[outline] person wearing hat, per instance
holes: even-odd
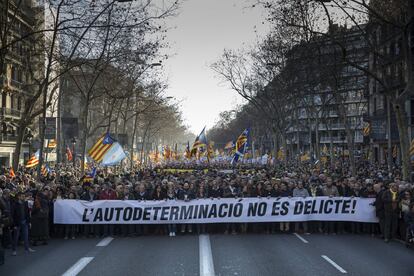
[[[25,252],[36,252],[29,247],[29,234],[30,218],[30,214],[29,210],[28,203],[25,199],[25,195],[21,190],[17,194],[17,198],[13,205],[12,210],[13,224],[14,222],[13,229],[12,254],[13,256],[17,256],[17,246],[19,238],[21,232],[24,243]]]

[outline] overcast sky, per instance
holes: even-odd
[[[210,64],[219,58],[225,48],[237,49],[246,44],[252,44],[256,39],[256,35],[263,36],[268,30],[268,24],[262,24],[265,13],[257,8],[248,8],[250,2],[245,0],[186,0],[182,5],[178,16],[168,21],[168,26],[175,27],[166,34],[171,47],[170,51],[176,55],[164,62],[164,68],[169,79],[169,87],[167,94],[183,101],[182,106],[185,121],[194,133],[198,134],[204,126],[212,127],[217,119],[220,112],[234,108],[236,104],[241,103],[241,99],[236,93],[229,89],[227,84],[221,82],[209,67]]]

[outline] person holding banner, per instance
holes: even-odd
[[[146,188],[144,183],[137,182],[139,183],[137,185],[136,183],[134,195],[135,200],[142,201],[150,200],[150,195]],[[136,235],[142,235],[147,233],[148,228],[146,225],[142,225],[138,224],[135,227],[135,231]]]
[[[308,190],[309,195],[314,198],[317,197],[323,196],[323,192],[320,186],[319,185],[320,182],[314,178],[310,178],[309,180],[310,182]],[[320,221],[313,221],[309,222],[309,229],[311,233],[322,233],[323,231],[322,222]]]
[[[189,182],[185,182],[182,189],[179,190],[177,197],[179,200],[183,200],[187,202],[191,200],[195,199],[195,195],[193,191],[190,188],[190,184]],[[188,234],[193,232],[193,225],[191,224],[182,224],[181,227],[181,233],[185,233],[187,229]]]
[[[334,184],[333,186],[333,181],[331,177],[327,177],[326,179],[326,183],[323,189],[323,194],[324,196],[333,197],[338,197],[339,195],[339,193],[337,188]],[[326,221],[325,224],[325,228],[324,230],[326,234],[336,234],[336,230],[335,229],[336,223],[332,221]]]
[[[81,200],[85,200],[86,201],[91,202],[99,199],[98,189],[93,186],[89,184],[84,186],[85,191],[80,197]],[[99,225],[95,225],[86,224],[83,228],[84,231],[83,234],[86,237],[90,237],[99,236]],[[72,193],[76,194],[75,192]]]
[[[166,199],[169,200],[176,200],[176,194],[174,190],[174,183],[172,182],[168,182],[167,187]],[[167,226],[170,238],[171,237],[176,236],[176,224],[168,224]]]
[[[223,197],[226,198],[237,198],[241,196],[241,192],[238,186],[236,186],[236,184],[234,180],[229,181],[231,182],[227,182],[226,187],[223,192]],[[229,234],[230,232],[234,235],[237,234],[237,224],[233,223],[227,223],[226,226],[225,234]]]
[[[64,239],[66,240],[70,238],[73,240],[74,240],[76,235],[77,229],[76,225],[70,224],[66,224],[64,230]],[[76,199],[76,194],[73,192],[69,192],[67,199]]]
[[[152,195],[152,200],[160,201],[166,199],[166,195],[161,185],[157,184],[155,187],[155,188]],[[164,234],[165,227],[162,225],[156,225],[155,228],[154,233],[157,235],[164,235],[165,233]]]
[[[283,198],[284,197],[291,197],[292,195],[291,191],[289,190],[285,182],[283,182],[280,184],[280,188],[278,192],[278,196]],[[290,223],[288,222],[280,222],[280,231],[284,233],[288,233],[290,230]]]
[[[196,198],[199,199],[204,199],[208,198],[208,194],[205,187],[204,182],[200,183],[200,184],[196,193]],[[198,224],[196,225],[197,229],[197,234],[206,234],[207,232],[207,224]]]
[[[391,187],[383,193],[382,198],[384,213],[384,241],[388,243],[391,238],[393,239],[396,238],[398,226],[399,206],[399,201],[398,186],[396,183],[392,183],[388,186]]]
[[[309,195],[308,191],[304,188],[304,184],[303,182],[299,182],[297,185],[297,186],[293,191],[293,197],[300,197],[304,198],[309,197]],[[303,229],[303,231],[307,234],[309,234],[308,229],[308,224],[305,220],[305,222],[295,222],[295,232],[298,233],[300,229],[300,225],[302,225]]]
[[[102,200],[116,200],[117,198],[116,192],[111,188],[111,183],[108,181],[110,180],[106,180],[104,184],[104,187],[99,196],[99,199]],[[103,236],[105,237],[114,235],[114,225],[110,224],[104,224],[103,227]]]
[[[265,188],[263,192],[263,196],[267,198],[276,198],[277,196],[277,192],[272,185],[270,181],[267,181],[264,183],[265,187]],[[276,231],[276,223],[268,222],[270,223],[265,223],[265,233],[270,234],[270,233],[274,234]]]

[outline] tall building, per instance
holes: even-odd
[[[10,166],[13,158],[14,149],[16,144],[17,134],[20,119],[26,115],[21,112],[24,108],[24,95],[30,94],[29,84],[31,83],[31,75],[28,71],[28,66],[26,62],[25,57],[35,41],[33,37],[26,38],[19,41],[20,38],[34,31],[36,19],[36,13],[32,1],[26,0],[23,1],[11,0],[0,2],[0,21],[2,36],[7,37],[7,41],[17,41],[8,47],[6,41],[1,41],[2,51],[0,58],[1,69],[0,80],[1,98],[0,121],[1,125],[0,140],[0,166]]]
[[[285,72],[290,76],[287,87],[292,95],[291,108],[288,117],[289,125],[287,131],[287,144],[294,153],[310,152],[316,154],[318,148],[320,153],[325,146],[341,152],[348,148],[346,129],[350,129],[355,151],[363,149],[363,116],[367,111],[367,78],[365,73],[350,64],[351,62],[365,68],[369,65],[365,39],[362,32],[357,28],[351,28],[332,26],[328,33],[315,38],[311,41],[298,44],[289,52]]]
[[[404,45],[403,35],[401,26],[389,24],[377,20],[373,17],[370,21],[369,28],[369,32],[372,42],[373,42],[369,57],[369,68],[373,75],[369,77],[369,110],[367,118],[371,125],[370,141],[372,145],[373,156],[373,160],[381,163],[385,163],[389,154],[393,154],[393,160],[398,162],[400,158],[399,143],[400,145],[398,126],[396,120],[396,116],[390,98],[394,98],[398,95],[403,92],[406,87],[409,75],[413,76],[414,72],[409,72],[406,62],[410,57],[404,50],[405,47],[411,51],[411,60],[414,53],[414,26],[411,24],[408,32],[409,36],[407,40],[408,45]],[[414,138],[414,99],[412,94],[405,98],[403,106],[408,124],[408,132],[411,140]],[[398,17],[398,22],[404,23],[409,21],[408,16],[413,16],[414,12],[414,2],[410,1],[410,10]],[[414,62],[412,59],[411,63],[414,67]]]
[[[114,66],[110,64],[106,64],[102,61],[100,66],[96,66],[96,60],[88,59],[80,59],[71,61],[71,69],[66,72],[60,78],[60,87],[59,114],[61,127],[61,131],[59,139],[61,153],[64,146],[76,147],[76,152],[80,152],[82,139],[86,131],[86,150],[92,146],[101,135],[109,129],[111,133],[121,144],[128,144],[132,137],[130,130],[132,126],[131,114],[128,115],[129,119],[127,122],[123,123],[122,117],[118,109],[120,104],[124,104],[123,112],[124,116],[134,105],[134,100],[130,98],[122,100],[118,99],[118,95],[124,94],[129,90],[128,83],[132,85],[133,81],[124,77],[122,73]],[[85,121],[85,112],[87,112],[87,121]]]

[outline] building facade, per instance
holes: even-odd
[[[359,29],[333,26],[327,34],[315,38],[311,41],[302,43],[294,47],[289,54],[286,69],[291,77],[288,86],[292,94],[291,107],[288,118],[289,124],[287,131],[287,143],[293,153],[300,154],[307,152],[316,157],[320,155],[323,148],[338,152],[343,152],[348,149],[348,136],[352,139],[355,151],[360,151],[363,147],[363,117],[367,110],[367,77],[364,71],[349,64],[354,63],[363,68],[368,67],[368,56],[366,50],[366,40]],[[347,136],[347,131],[352,134]]]
[[[409,9],[405,14],[401,15],[397,21],[402,25],[392,25],[379,22],[372,18],[369,25],[369,34],[373,43],[369,58],[369,69],[373,73],[369,78],[369,109],[367,121],[369,121],[371,128],[369,139],[372,146],[372,157],[374,161],[381,163],[386,163],[388,159],[392,163],[400,163],[400,144],[398,127],[393,106],[393,102],[399,95],[403,93],[409,80],[410,75],[413,76],[414,72],[409,70],[407,63],[409,62],[413,67],[414,42],[414,26],[409,24],[409,30],[405,33],[409,36],[405,38],[402,29],[404,22],[408,22],[413,15],[414,11],[414,2],[410,0]],[[408,125],[408,132],[411,141],[414,137],[414,99],[412,95],[407,95],[402,104]],[[392,155],[391,159],[387,158]]]
[[[16,1],[11,0],[0,2],[1,17],[0,21],[2,24],[2,37],[7,37],[7,40],[2,41],[2,52],[0,56],[1,69],[0,80],[1,98],[0,121],[1,125],[0,142],[0,166],[10,166],[12,162],[17,136],[17,131],[20,119],[26,114],[23,114],[24,106],[24,96],[30,94],[29,84],[32,82],[28,67],[27,61],[25,57],[35,42],[35,38],[31,37],[19,40],[22,37],[33,32],[36,24],[36,15],[35,6],[32,1]],[[23,152],[28,154],[27,139],[25,139],[24,148]],[[10,45],[6,45],[11,41],[18,41]]]

